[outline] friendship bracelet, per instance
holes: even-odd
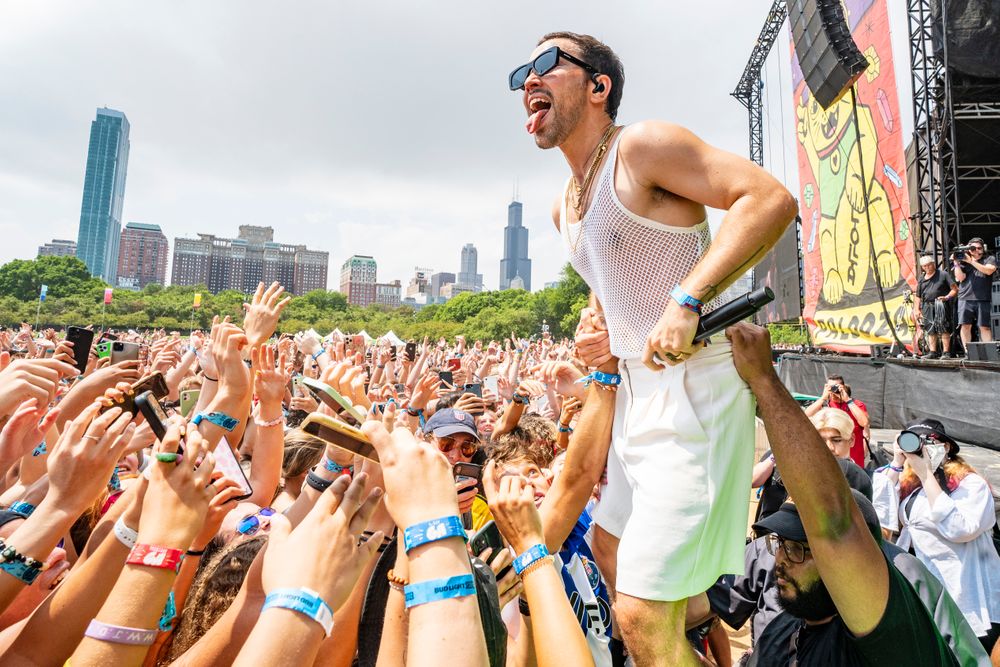
[[[321,493],[325,491],[332,484],[334,480],[326,480],[319,476],[311,469],[306,478],[306,484],[315,490]]]
[[[27,568],[42,571],[47,569],[47,565],[43,562],[19,553],[16,548],[7,544],[0,540],[0,563],[17,563],[24,564]]]
[[[476,595],[475,583],[472,574],[464,574],[456,576],[426,581],[404,586],[405,604],[407,609],[424,604],[453,598]]]
[[[390,569],[387,574],[387,578],[390,588],[397,591],[405,594],[404,587],[409,585],[409,581],[402,577],[396,575],[393,569]]]
[[[513,559],[513,566],[516,572],[519,576],[530,565],[550,555],[547,547],[543,544],[536,544]]]
[[[328,638],[331,634],[334,622],[333,613],[329,606],[316,591],[304,587],[299,589],[291,588],[276,589],[267,595],[263,606],[262,611],[273,608],[283,608],[298,612],[319,623]]]
[[[29,503],[22,501],[16,501],[7,509],[10,511],[22,514],[26,517],[30,516],[35,511],[35,506]]]
[[[157,635],[157,631],[112,625],[93,619],[86,630],[84,636],[97,640],[120,644],[146,646],[152,645]]]
[[[154,545],[142,544],[137,544],[132,548],[125,564],[137,565],[177,571],[179,568],[184,555],[184,550]]]
[[[417,547],[425,544],[453,537],[460,537],[467,542],[468,538],[460,518],[456,514],[415,524],[405,529],[403,536],[404,548],[407,553]]]
[[[138,539],[138,531],[127,526],[124,521],[124,517],[122,514],[115,523],[113,531],[115,536],[121,544],[130,549],[134,548]]]
[[[276,426],[283,424],[285,419],[284,414],[282,414],[277,417],[273,419],[268,421],[264,421],[260,419],[258,415],[254,415],[254,422],[256,426],[263,428],[271,427]]]
[[[550,554],[532,562],[523,569],[519,575],[523,579],[529,574],[546,566],[551,566],[554,562],[554,557]]]
[[[673,289],[670,294],[671,298],[681,306],[701,316],[702,312],[703,302],[690,295],[678,284]]]

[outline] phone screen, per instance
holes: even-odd
[[[454,385],[453,374],[451,371],[439,371],[439,377],[441,381],[446,383],[449,385]]]
[[[243,494],[236,499],[242,500],[252,495],[253,490],[231,447],[224,436],[218,444],[214,451],[216,465],[215,471],[221,473],[222,476],[237,482],[242,490]]]
[[[81,374],[85,372],[89,358],[90,350],[94,337],[94,331],[79,327],[71,326],[67,328],[66,340],[73,343],[73,348],[74,364]]]

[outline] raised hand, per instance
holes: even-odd
[[[368,473],[360,473],[352,480],[345,476],[338,477],[322,495],[300,524],[293,531],[283,515],[273,515],[263,564],[262,577],[264,590],[269,593],[280,588],[307,588],[316,592],[334,611],[342,606],[349,596],[366,564],[373,558],[385,534],[378,530],[366,541],[360,542],[358,537],[365,529],[382,495],[382,490],[377,487],[368,492]]]
[[[54,424],[59,413],[59,407],[47,412],[45,406],[39,407],[36,399],[31,398],[21,404],[0,431],[0,474],[4,473],[17,461],[23,456],[27,454],[42,441],[49,428]]]
[[[217,370],[220,391],[226,390],[235,394],[245,395],[251,390],[251,382],[250,373],[243,361],[241,352],[249,344],[246,335],[239,327],[226,321],[213,325],[212,332],[212,352]]]
[[[182,422],[169,427],[163,440],[155,450],[148,487],[143,502],[138,537],[141,543],[187,550],[203,527],[209,504],[217,489],[210,483],[215,464],[213,453],[205,451],[205,442],[197,429]],[[182,437],[185,438],[183,453],[173,462],[160,460],[155,456],[178,454]]]
[[[536,375],[539,380],[550,387],[554,386],[556,393],[565,396],[574,396],[582,399],[586,393],[583,385],[577,382],[584,376],[573,364],[565,361],[546,361],[531,368],[530,372]]]
[[[239,483],[227,477],[220,477],[212,483],[211,499],[208,506],[203,525],[191,544],[191,548],[197,550],[203,550],[219,531],[226,516],[235,506],[234,502],[243,492]]]
[[[465,393],[454,403],[454,409],[459,410],[473,414],[481,414],[485,409],[485,403],[483,399],[471,393]]]
[[[250,353],[252,370],[254,371],[254,393],[262,403],[275,403],[280,404],[283,398],[286,387],[290,378],[284,371],[285,359],[282,354],[276,362],[274,354],[274,348],[270,346],[264,346],[260,348],[252,348]]]
[[[67,362],[51,359],[22,359],[11,362],[0,374],[0,418],[10,415],[26,400],[34,398],[39,406],[47,406],[54,400],[61,378],[78,375],[78,369]]]
[[[499,598],[499,606],[502,610],[507,604],[523,593],[524,588],[520,578],[511,566],[501,579],[499,574],[513,562],[513,556],[508,549],[502,549],[496,557],[489,561],[490,556],[493,552],[493,548],[489,547],[480,554],[480,558],[485,562],[487,562],[497,578],[497,586]]]
[[[285,290],[279,283],[274,282],[265,290],[264,283],[260,282],[250,304],[244,302],[243,306],[245,311],[244,328],[249,343],[253,346],[260,346],[272,336],[275,330],[281,314],[290,301],[291,297],[280,299]]]
[[[519,475],[505,475],[497,481],[495,477],[496,469],[494,462],[490,460],[483,472],[483,481],[491,512],[502,534],[519,554],[536,544],[545,543],[540,514],[535,504],[534,486],[523,482]]]
[[[579,413],[583,406],[583,404],[577,397],[570,397],[563,402],[559,419],[559,426],[568,427],[577,413]]]

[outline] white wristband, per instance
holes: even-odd
[[[138,531],[127,526],[124,522],[124,517],[120,516],[115,523],[114,528],[114,534],[121,544],[131,549],[136,545],[138,537]]]

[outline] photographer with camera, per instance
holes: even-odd
[[[950,358],[950,345],[953,328],[950,303],[958,293],[958,285],[947,272],[939,270],[931,256],[925,255],[919,261],[923,274],[920,278],[914,298],[913,313],[914,319],[927,335],[930,350],[924,355],[927,359]],[[941,341],[941,351],[937,350],[939,337]]]
[[[996,523],[994,500],[988,483],[958,455],[960,445],[948,435],[940,421],[924,419],[910,424],[897,438],[894,458],[891,464],[876,471],[873,478],[874,502],[881,524],[901,529],[896,544],[903,549],[911,549],[917,557],[946,587],[988,653],[992,650],[1000,633],[1000,559],[992,543],[990,532]]]
[[[843,377],[839,375],[829,375],[822,396],[805,409],[805,414],[810,418],[817,414],[822,408],[827,407],[842,410],[849,416],[854,424],[853,439],[850,450],[850,459],[860,467],[865,468],[865,431],[869,427],[870,421],[866,406],[862,401],[852,398],[850,386],[846,384]]]
[[[988,342],[993,340],[990,324],[991,285],[996,268],[996,257],[986,255],[986,245],[982,238],[972,238],[967,246],[962,246],[954,250],[952,255],[955,279],[959,284],[959,320],[963,345],[967,345],[972,340],[972,327],[974,323],[978,325],[981,341]]]

